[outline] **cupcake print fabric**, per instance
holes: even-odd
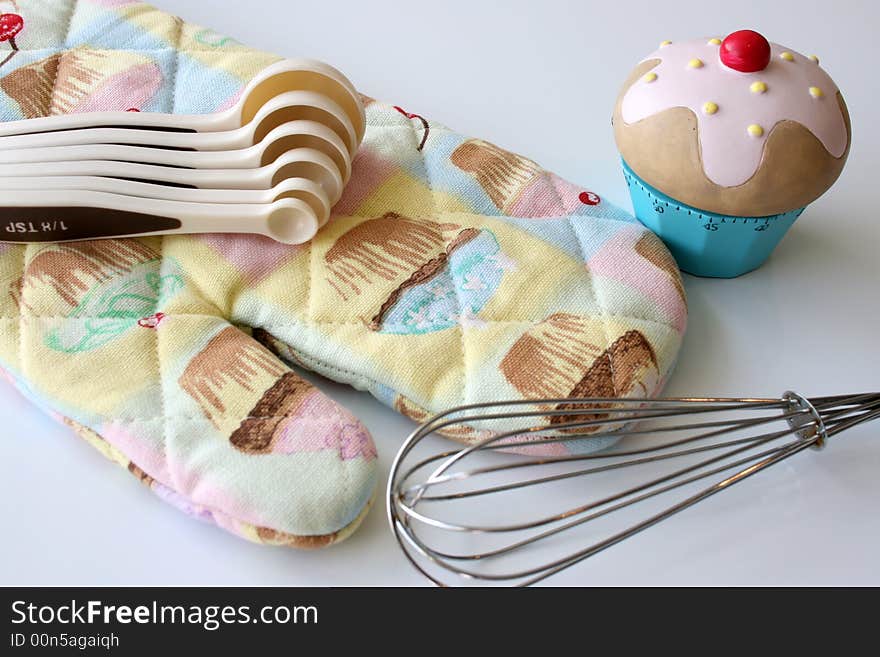
[[[256,542],[304,547],[325,546],[349,536],[367,510],[379,479],[374,442],[360,421],[296,374],[304,368],[364,390],[416,421],[458,403],[584,394],[656,396],[672,368],[686,325],[686,306],[678,270],[662,243],[633,219],[590,190],[566,182],[527,159],[447,129],[424,114],[367,99],[368,129],[349,184],[330,221],[310,244],[288,247],[260,237],[216,235],[180,236],[25,246],[0,245],[0,365],[14,385],[175,507]],[[0,117],[9,120],[67,112],[121,110],[208,113],[231,106],[251,77],[278,59],[137,2],[121,0],[3,2],[0,11],[20,17],[22,27],[0,44],[8,50],[0,74]],[[453,437],[467,442],[481,436],[473,430]]]

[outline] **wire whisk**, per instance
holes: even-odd
[[[394,460],[387,488],[387,513],[391,528],[409,561],[430,581],[441,586],[460,584],[531,585],[579,563],[741,481],[808,448],[822,448],[834,436],[861,423],[880,418],[880,392],[809,398],[788,391],[781,398],[553,399],[475,404],[453,408],[425,422],[407,439]],[[449,451],[436,451],[438,433],[470,437],[472,444]],[[613,447],[597,452],[597,445]]]

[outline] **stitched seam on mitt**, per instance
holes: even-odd
[[[167,313],[170,317],[202,317],[216,319],[237,327],[256,328],[264,328],[269,325],[255,327],[230,320],[218,311],[218,314],[200,313],[181,313],[177,312]],[[20,313],[14,316],[0,316],[0,321],[7,321],[14,322],[24,317],[30,320],[63,321],[72,319],[70,316],[50,315],[37,315]],[[677,331],[676,327],[672,324],[655,319],[628,314],[610,313],[605,314],[608,318],[622,319],[630,319],[660,326]],[[364,326],[364,322],[357,320],[314,320],[310,322],[316,325],[339,326]],[[533,319],[491,319],[483,320],[490,324],[533,324],[542,320],[538,318]],[[298,328],[301,324],[296,323],[272,324],[272,326],[287,328]],[[73,319],[95,319],[87,316],[79,316]]]
[[[164,371],[160,345],[161,338],[160,331],[156,330],[154,334],[154,343],[157,365],[160,411],[166,418],[162,429],[163,437],[161,448],[163,459],[168,460],[168,446],[173,440],[171,434],[173,430],[168,421],[169,415],[167,410],[168,404],[166,397]],[[183,31],[183,20],[175,18],[176,31],[173,44],[175,48],[174,68],[172,72],[171,85],[172,96],[171,101],[171,113],[175,114],[177,103],[177,87],[178,73],[180,66],[180,54],[179,49]],[[161,281],[164,276],[167,260],[165,256],[166,236],[162,235],[159,241],[159,275]],[[161,292],[157,301],[157,306],[163,302]],[[174,490],[179,490],[179,482],[174,481]],[[174,479],[174,474],[170,475]]]
[[[456,280],[452,278],[458,316],[457,326],[451,328],[458,331],[461,354],[461,368],[459,378],[459,388],[461,392],[459,405],[466,403],[468,396],[468,373],[467,349],[464,325],[462,323],[463,307]],[[419,150],[420,138],[414,123],[410,121],[407,126],[412,136],[414,146],[420,157],[420,161],[424,171],[425,181],[429,191],[433,213],[432,219],[439,221],[442,214],[437,202],[435,189],[431,176],[424,150]]]
[[[18,334],[18,339],[17,343],[18,351],[18,363],[23,379],[29,379],[26,364],[24,358],[25,351],[24,346],[24,313],[20,312],[17,318]],[[19,296],[19,308],[22,308],[26,302],[25,298],[26,288],[23,275],[20,282],[21,288]],[[22,250],[22,272],[26,271],[28,260],[28,250],[31,246],[26,244]]]
[[[194,507],[209,512],[212,517],[212,524],[221,529],[226,529],[225,526],[215,521],[214,518],[221,518],[234,523],[242,527],[256,530],[262,527],[251,522],[237,517],[212,505],[197,502],[154,475],[149,474],[125,453],[108,443],[112,448],[116,450],[132,465],[136,467],[161,486],[170,490]],[[339,529],[325,534],[301,534],[270,528],[294,539],[322,538],[331,534],[340,534],[358,520],[363,520],[362,515],[365,509],[370,508],[374,499],[372,495],[367,503],[358,513],[352,521]],[[78,426],[69,426],[70,430],[81,437],[81,431],[92,433],[99,441],[108,442],[98,432],[71,419]],[[116,463],[130,474],[138,478],[135,473],[114,459],[111,461]],[[147,488],[155,495],[165,501],[157,491],[147,484]],[[265,545],[274,545],[260,540],[254,542]],[[239,536],[251,540],[251,537],[235,532]],[[334,539],[330,544],[338,542]]]
[[[380,382],[366,375],[326,363],[320,359],[296,349],[296,361],[293,365],[300,364],[310,371],[322,375],[319,370],[334,372],[360,382],[368,388],[388,387]],[[159,417],[150,418],[109,418],[109,422],[119,422],[129,424],[156,422],[165,418]],[[172,415],[168,416],[180,421],[207,422],[206,418],[199,416]],[[266,420],[278,420],[283,418],[272,416],[250,416],[241,419]],[[394,392],[405,396],[421,406],[426,407],[425,403],[415,399],[395,389]],[[678,335],[677,331],[670,327],[666,327],[672,335]],[[291,347],[286,341],[278,340],[282,344]],[[270,334],[272,333],[270,328],[265,328]]]
[[[597,283],[587,265],[587,257],[582,243],[575,229],[571,218],[569,217],[567,223],[574,238],[577,241],[583,263],[583,266],[587,274],[589,283],[589,288],[595,302],[599,309],[602,328],[605,340],[605,345],[601,348],[604,350],[611,347],[612,342],[608,325],[608,319],[605,307],[599,296]],[[618,397],[618,392],[616,386],[614,372],[613,360],[610,356],[608,359],[611,372],[611,382],[613,395]],[[557,189],[556,191],[557,199],[561,204],[562,201]]]
[[[63,50],[69,50],[70,48],[68,44],[74,18],[79,9],[80,4],[80,0],[76,0],[72,5],[71,9],[66,19],[63,38],[61,42]],[[57,81],[57,72],[56,70],[55,80]],[[54,95],[54,81],[53,83],[53,97]]]

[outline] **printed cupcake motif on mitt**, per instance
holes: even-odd
[[[184,279],[182,270],[177,262],[168,257],[162,262],[155,260],[135,266],[131,271],[113,278],[92,288],[68,317],[82,322],[67,322],[47,334],[45,343],[50,349],[66,353],[77,353],[95,350],[136,327],[157,330],[165,315],[155,310],[174,297],[184,286]]]
[[[56,54],[33,63],[24,65],[0,78],[0,88],[9,97],[16,102],[23,118],[35,118],[49,115],[52,101],[52,96],[59,65],[62,55]]]
[[[25,263],[22,277],[10,287],[10,291],[17,304],[26,307],[33,307],[31,299],[38,300],[41,305],[47,303],[47,294],[51,292],[50,298],[53,312],[58,313],[73,310],[96,284],[106,282],[118,275],[129,272],[136,267],[160,259],[160,253],[141,240],[97,240],[89,241],[53,244],[40,249],[38,253]]]
[[[266,545],[277,546],[292,547],[300,549],[318,549],[332,544],[338,540],[339,532],[333,532],[328,534],[307,536],[302,536],[285,533],[269,528],[264,527],[256,528],[256,535],[259,542]]]
[[[686,315],[687,303],[686,293],[682,281],[678,266],[676,262],[668,250],[653,233],[645,232],[638,240],[635,245],[636,253],[664,273],[673,284],[682,304],[682,315]]]
[[[479,325],[478,314],[497,291],[505,271],[516,266],[501,252],[496,236],[490,231],[403,217],[393,212],[362,223],[340,237],[325,255],[330,284],[344,300],[360,294],[376,295],[373,314],[363,318],[372,331],[397,334],[422,334],[446,329],[458,325]]]
[[[264,347],[238,329],[230,326],[220,331],[190,361],[179,380],[180,387],[198,403],[203,413],[238,449],[248,452],[271,452],[274,426],[280,419],[293,413],[313,387],[292,373]],[[261,427],[256,418],[276,418],[268,427]]]
[[[0,79],[0,88],[17,103],[24,118],[34,118],[43,116],[98,111],[140,109],[150,102],[164,85],[164,75],[158,64],[146,55],[127,51],[109,52],[82,48],[54,55],[39,61],[22,66]]]
[[[586,207],[599,205],[602,201],[598,195],[581,189],[545,170],[533,161],[500,148],[484,140],[470,139],[458,146],[450,156],[451,162],[461,170],[472,175],[497,209],[506,215],[525,218],[558,217],[573,214]]]
[[[596,327],[583,317],[565,313],[556,313],[538,324],[519,338],[502,361],[500,368],[507,380],[527,399],[579,397],[652,397],[660,387],[660,375],[658,363],[654,350],[644,335],[636,330],[627,331],[605,349],[595,344],[589,336]],[[550,421],[555,424],[574,421],[571,416],[554,416]],[[555,409],[576,408],[569,404],[560,404]],[[583,416],[579,420],[591,419]]]
[[[367,431],[355,417],[329,400],[310,384],[285,367],[268,349],[235,327],[227,327],[214,336],[197,355],[192,358],[179,380],[180,387],[198,404],[204,415],[239,451],[250,454],[319,452],[327,450],[338,454],[341,460],[362,458],[368,461],[376,458],[375,447]]]
[[[174,258],[161,259],[159,254],[144,243],[132,240],[100,240],[46,246],[26,264],[23,275],[9,290],[19,305],[41,314],[48,313],[71,320],[49,329],[44,337],[44,344],[54,351],[70,354],[93,351],[134,329],[155,322],[156,329],[164,316],[158,309],[177,294],[185,285],[182,269]]]

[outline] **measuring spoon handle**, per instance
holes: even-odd
[[[198,150],[228,150],[251,146],[253,141],[253,131],[247,127],[229,131],[200,133],[147,130],[114,127],[110,128],[92,128],[11,136],[0,139],[0,151],[54,147],[65,147],[95,144],[141,145],[162,148],[174,148]]]
[[[206,152],[173,150],[143,146],[108,144],[91,144],[89,145],[57,146],[8,150],[0,150],[0,163],[7,164],[44,163],[70,161],[97,160],[128,162],[187,168],[238,169],[254,168],[260,166],[261,147],[239,150]]]
[[[146,112],[91,112],[34,118],[0,123],[0,137],[6,137],[93,128],[121,128],[151,131],[209,132],[234,129],[239,127],[240,108],[236,106],[229,110],[209,115],[180,115]]]
[[[287,244],[300,244],[312,238],[318,229],[318,221],[310,207],[300,199],[288,198],[268,204],[238,204],[192,203],[131,197],[111,193],[76,190],[72,191],[23,191],[15,194],[11,205],[0,206],[0,241],[20,243],[54,242],[164,234],[217,233],[238,233],[261,234]]]
[[[18,177],[0,177],[0,194],[10,192],[52,190],[81,190],[114,193],[132,197],[200,203],[263,204],[286,198],[297,198],[306,202],[313,211],[322,226],[329,219],[331,208],[329,197],[319,184],[304,178],[291,178],[283,180],[269,190],[235,190],[189,188],[95,176],[69,176],[35,177],[22,176]]]

